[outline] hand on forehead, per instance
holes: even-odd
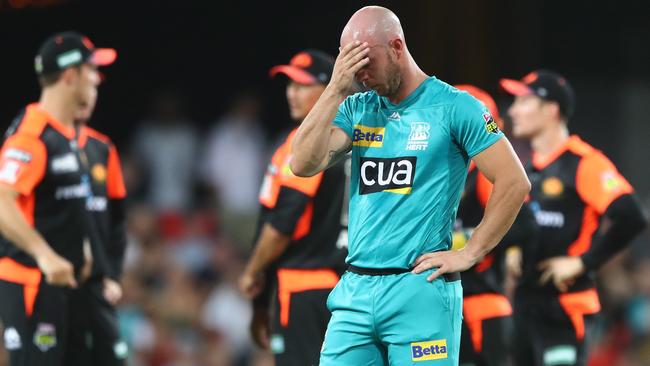
[[[390,41],[396,38],[403,39],[403,33],[401,25],[396,15],[388,9],[377,6],[368,6],[359,10],[350,18],[343,31],[340,40],[340,46],[343,47],[348,44],[355,41],[366,42],[371,46],[379,44],[386,44]]]

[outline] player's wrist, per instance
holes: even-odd
[[[461,251],[467,263],[471,266],[475,264],[486,254],[482,253],[482,251],[478,250],[477,251],[476,245],[472,245],[469,241],[466,246]]]
[[[349,87],[345,87],[341,85],[338,81],[332,80],[326,87],[322,97],[329,98],[333,98],[337,105],[341,103],[347,96],[349,92]]]

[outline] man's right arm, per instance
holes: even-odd
[[[18,197],[18,193],[10,187],[4,184],[0,184],[0,233],[14,245],[27,253],[35,259],[38,265],[46,276],[46,280],[51,284],[76,287],[76,282],[73,275],[74,271],[73,266],[66,260],[58,255],[47,243],[42,236],[27,223],[16,203]]]
[[[39,233],[29,224],[18,206],[18,200],[21,195],[29,196],[41,181],[45,171],[47,156],[45,147],[41,141],[30,136],[17,134],[8,138],[3,146],[0,158],[0,232],[14,245],[34,258],[49,284],[75,287],[74,269],[70,262],[60,256],[53,250]]]
[[[368,43],[353,42],[343,47],[335,63],[331,81],[315,105],[300,126],[294,138],[292,149],[293,156],[290,163],[291,171],[298,176],[312,176],[332,165],[349,151],[352,143],[350,137],[341,129],[331,125],[341,104],[351,89],[357,72],[368,64]]]

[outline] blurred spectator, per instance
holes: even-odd
[[[197,132],[194,125],[184,114],[181,101],[175,93],[170,91],[165,91],[157,95],[153,100],[151,116],[138,124],[139,127],[132,142],[131,159],[136,167],[135,171],[139,175],[137,184],[141,185],[145,201],[159,210],[172,212],[185,210],[192,206],[197,150],[199,141]],[[127,171],[134,169],[129,169],[127,160]]]
[[[237,245],[249,245],[255,229],[255,219],[258,207],[257,196],[262,176],[266,151],[265,138],[260,121],[261,103],[258,96],[251,94],[240,94],[233,101],[224,116],[220,118],[207,137],[205,150],[201,160],[201,176],[204,182],[213,189],[219,211],[221,227],[230,238],[234,240]]]
[[[248,365],[253,348],[253,343],[249,336],[248,326],[252,313],[250,303],[241,296],[237,289],[237,279],[243,268],[244,262],[236,247],[235,247],[226,240],[220,242],[214,253],[213,262],[214,267],[220,269],[221,281],[213,288],[204,305],[201,316],[202,325],[209,331],[222,337],[224,341],[232,351],[232,357],[234,365],[241,366]]]

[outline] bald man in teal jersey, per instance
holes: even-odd
[[[341,47],[330,83],[298,130],[293,143],[291,169],[296,175],[305,176],[316,174],[334,163],[348,151],[352,150],[352,172],[350,184],[349,243],[348,270],[329,297],[327,307],[333,312],[321,354],[320,365],[457,365],[460,339],[462,295],[458,272],[471,267],[496,245],[511,225],[531,186],[523,169],[508,142],[483,104],[434,77],[427,76],[417,65],[407,49],[399,19],[388,9],[373,6],[361,9],[352,16],[341,35]],[[483,219],[462,251],[450,251],[453,223],[470,160],[474,160],[478,168],[495,185]],[[372,91],[347,97],[346,93],[355,78]]]

